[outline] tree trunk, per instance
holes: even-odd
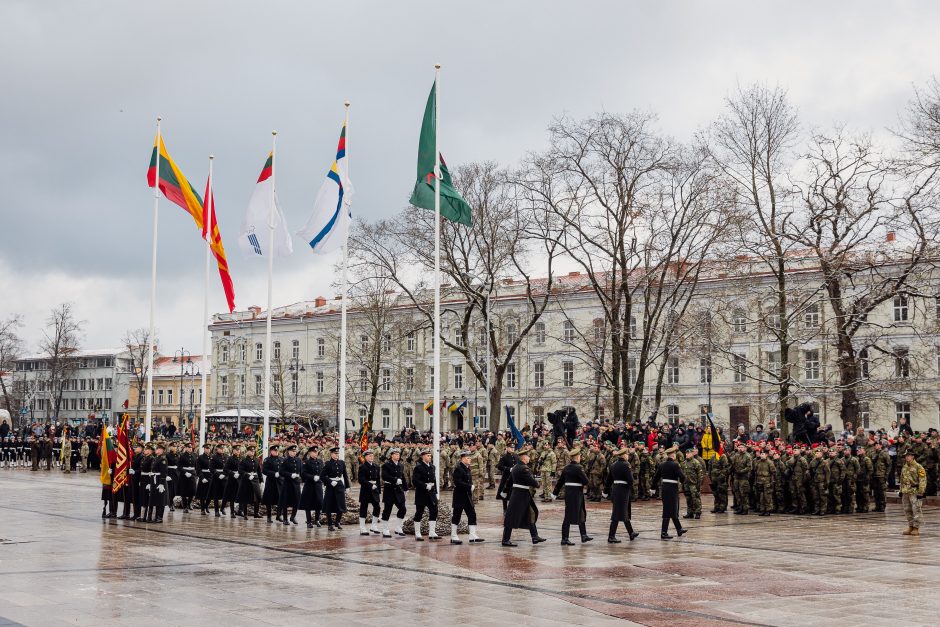
[[[497,370],[498,376],[489,391],[490,413],[488,416],[489,430],[495,433],[500,431],[501,405],[501,396],[503,384],[501,373]],[[516,423],[517,428],[521,430],[522,425]],[[508,419],[507,421],[507,429],[508,427]]]

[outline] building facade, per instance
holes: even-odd
[[[211,391],[211,361],[203,356],[188,356],[182,357],[156,356],[154,363],[152,402],[152,425],[173,424],[180,430],[187,430],[196,420],[197,428],[203,394],[202,383],[202,371],[207,373],[207,386]],[[145,398],[138,389],[138,383],[135,376],[130,385],[129,410],[136,420],[139,413],[140,421],[145,418],[146,405]],[[146,390],[146,377],[142,383]]]

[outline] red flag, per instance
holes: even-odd
[[[210,247],[216,259],[222,285],[230,312],[234,312],[235,308],[234,286],[230,274],[226,256],[217,222],[216,212],[210,177],[207,181],[203,204],[203,224],[202,235],[203,239],[207,239],[207,234],[211,232]]]
[[[118,429],[117,440],[117,458],[115,470],[112,486],[114,490],[118,490],[129,483],[129,469],[131,465],[133,454],[129,441],[127,426],[129,416],[125,413],[122,417],[122,422]]]

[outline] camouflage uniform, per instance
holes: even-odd
[[[596,501],[600,501],[604,478],[607,462],[606,458],[600,450],[596,449],[590,449],[588,455],[588,461],[586,467],[588,478],[588,498]]]
[[[88,460],[90,453],[90,449],[89,445],[87,441],[83,441],[80,449],[81,465],[82,463],[81,471],[79,471],[83,473],[87,471],[88,467]]]
[[[648,500],[650,487],[654,473],[653,460],[649,452],[641,444],[637,449],[639,460],[638,469],[638,491],[640,500]]]
[[[871,482],[876,512],[885,512],[886,500],[887,481],[891,466],[891,457],[885,450],[881,449],[876,451],[872,459],[873,469]]]
[[[815,508],[814,509],[815,514],[821,516],[826,513],[828,506],[828,489],[830,482],[830,468],[828,460],[820,456],[819,458],[814,458],[810,465],[810,470],[812,494]]]
[[[782,513],[788,508],[789,482],[785,479],[788,468],[786,462],[776,453],[773,460],[775,473],[774,490],[774,504],[773,513]]]
[[[851,455],[851,450],[847,448],[844,451],[844,456],[843,461],[845,469],[843,484],[841,510],[843,514],[850,514],[855,512],[856,508],[856,499],[857,481],[860,468],[860,464],[858,458]]]
[[[486,460],[484,451],[481,449],[477,449],[472,457],[471,466],[471,475],[473,483],[475,497],[480,501],[484,500],[484,478],[486,467]]]
[[[496,488],[495,482],[496,476],[496,468],[498,464],[500,455],[494,444],[487,445],[486,453],[487,457],[486,462],[486,472],[489,483],[488,487],[492,489]]]
[[[728,503],[728,481],[730,470],[730,463],[728,455],[722,455],[713,459],[709,471],[709,480],[714,499],[714,504],[713,513],[722,513],[726,512]]]
[[[926,490],[926,470],[915,459],[905,461],[900,474],[900,489],[902,502],[909,527],[904,535],[919,535],[919,531],[922,521],[922,498]]]
[[[762,457],[755,463],[755,486],[758,498],[758,505],[761,517],[768,515],[774,506],[773,494],[774,488],[774,480],[776,472],[774,464],[772,460],[766,458],[765,452]]]
[[[685,476],[685,481],[683,487],[686,497],[687,512],[683,518],[700,518],[702,509],[701,502],[701,486],[705,471],[705,464],[701,459],[694,455],[685,459],[682,465],[682,469]]]
[[[829,493],[829,500],[828,513],[833,514],[841,512],[842,483],[845,472],[845,467],[842,459],[837,457],[835,451],[830,451],[829,464],[830,470]]]
[[[554,451],[547,446],[542,449],[542,454],[539,463],[539,471],[541,479],[542,501],[548,501],[552,500],[552,489],[554,486],[554,480],[556,469],[556,455]]]
[[[867,513],[869,509],[871,483],[871,479],[873,472],[873,463],[871,458],[860,450],[857,459],[859,463],[859,469],[856,481],[856,499],[857,503],[856,510],[859,513]]]
[[[788,462],[790,470],[790,489],[792,497],[792,502],[791,513],[805,514],[810,512],[810,508],[807,497],[807,491],[810,475],[810,465],[804,454],[795,452],[791,459]]]
[[[752,461],[750,456],[742,450],[736,452],[731,461],[731,465],[733,476],[734,503],[736,509],[736,513],[747,514],[749,509],[750,493],[750,478],[752,467]]]

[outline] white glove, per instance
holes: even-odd
[[[111,475],[112,473],[113,472],[111,468],[108,468],[108,474]]]
[[[151,484],[147,484],[145,487],[146,492],[151,490]]]
[[[279,478],[280,476],[279,472],[275,472],[275,478]]]
[[[313,481],[316,482],[320,480],[320,479],[319,475],[315,475],[313,478]]]
[[[606,499],[608,498],[608,494],[604,493],[602,493],[602,498]]]
[[[291,476],[292,479],[297,479],[299,476],[299,474],[297,473],[292,473]]]
[[[218,479],[224,479],[224,475],[223,473],[219,473],[218,475]]]
[[[203,478],[201,481],[201,483],[208,483],[208,479]]]
[[[376,484],[372,486],[374,490],[379,490],[379,486]]]
[[[256,478],[257,474],[252,472],[253,473],[249,473],[249,478],[250,480],[254,480]]]
[[[233,473],[234,478],[238,479],[240,477],[240,473],[236,471],[236,472]]]
[[[430,492],[433,488],[434,483],[427,483],[426,485],[426,489]]]
[[[184,476],[188,478],[192,477],[192,474],[188,472],[187,472],[183,474],[186,475]]]
[[[166,478],[168,482],[171,482],[172,481],[172,477],[167,476],[169,477]]]
[[[157,486],[157,490],[161,493],[162,493],[166,490],[165,489],[164,485],[161,484]]]
[[[471,492],[473,492],[475,488],[475,487],[472,483],[470,487]]]
[[[333,480],[330,482],[332,487],[336,487],[338,483],[338,481],[337,480]]]
[[[136,474],[136,473],[135,469],[131,468],[129,471],[130,474],[132,475]]]
[[[650,491],[649,489],[649,493],[651,496],[655,495],[655,490],[651,489]]]
[[[402,484],[402,480],[400,479],[396,479],[396,485],[400,485]]]

